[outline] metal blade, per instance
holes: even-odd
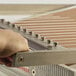
[[[13,59],[13,64],[12,62],[13,66],[30,66],[43,65],[56,64],[65,64],[72,63],[76,63],[76,50],[72,50],[68,51],[67,50],[59,51],[61,50],[57,51],[54,50],[50,51],[41,51],[37,52],[39,51],[35,52],[19,52],[15,55]]]

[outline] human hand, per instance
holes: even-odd
[[[0,63],[2,64],[6,64],[7,66],[6,61],[7,63],[6,59],[7,60],[9,61],[7,62],[12,61],[9,57],[10,57],[14,54],[20,51],[28,51],[29,49],[28,43],[27,39],[23,38],[19,33],[14,32],[11,30],[6,30],[0,29]]]

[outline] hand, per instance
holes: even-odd
[[[20,51],[28,51],[29,49],[28,45],[28,41],[24,38],[18,33],[14,32],[11,30],[6,30],[0,29],[0,57],[1,61],[3,59],[9,58],[7,57],[11,56],[16,53]],[[0,62],[0,63],[4,63],[5,62]]]

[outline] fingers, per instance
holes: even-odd
[[[26,51],[24,52],[29,51],[29,48],[27,39],[23,38],[19,33],[14,32],[10,30],[3,30],[1,31],[0,32],[0,41],[1,39],[0,44],[3,44],[1,45],[0,46],[0,58],[2,58],[10,56],[20,51]]]

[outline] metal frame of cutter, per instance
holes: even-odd
[[[38,66],[30,66],[31,74],[30,76],[48,76],[46,75],[51,76],[49,75],[54,76],[76,76],[76,71],[75,70],[63,65],[62,66],[58,64],[59,65],[52,64],[50,65],[48,65],[44,66],[46,65]],[[30,42],[37,45],[38,46],[39,44],[39,49],[37,48],[33,48],[35,47],[30,45],[30,48],[31,46],[33,50],[46,50],[44,49],[49,50],[50,48],[50,50],[54,47],[56,46],[52,45],[54,46],[49,46],[48,41],[47,43],[48,39],[46,42],[43,38],[43,40],[37,38],[39,37],[33,36],[35,37],[30,36],[33,34],[29,34],[31,33],[26,30],[28,29],[25,29],[25,30],[20,27],[16,26],[15,25],[10,23],[11,22],[5,22],[2,18],[0,21],[0,28],[5,29],[10,29],[20,33],[22,36],[26,37],[29,41]],[[38,71],[41,70],[41,73]]]

